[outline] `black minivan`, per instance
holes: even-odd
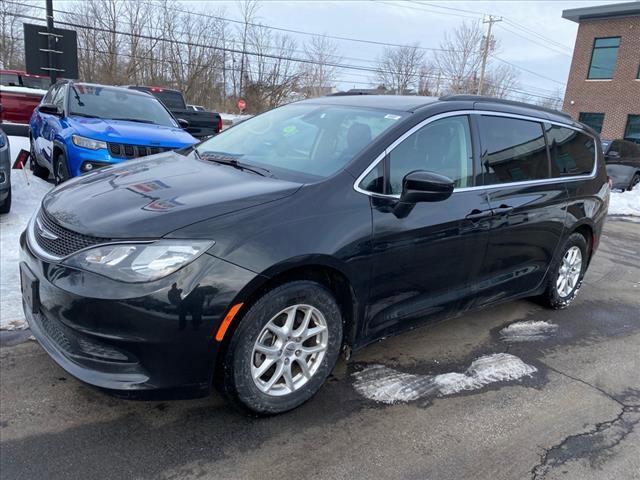
[[[88,173],[61,185],[47,195],[22,236],[21,280],[25,313],[35,337],[57,363],[84,382],[128,395],[156,389],[204,395],[216,384],[235,405],[256,413],[271,414],[293,409],[314,395],[331,372],[341,351],[347,354],[386,336],[465,311],[524,297],[540,297],[553,309],[566,307],[577,295],[586,269],[598,245],[608,206],[609,188],[600,140],[592,130],[561,113],[524,104],[481,97],[332,96],[286,105],[245,121],[215,137],[181,151],[162,153]]]

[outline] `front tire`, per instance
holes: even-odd
[[[640,173],[635,173],[629,185],[628,190],[631,191],[636,185],[640,184]]]
[[[561,248],[558,256],[550,268],[547,283],[547,288],[543,298],[545,304],[551,308],[556,309],[563,309],[569,306],[573,302],[577,295],[582,284],[588,261],[589,249],[587,242],[584,236],[578,233],[573,233],[567,239]]]
[[[310,281],[293,281],[277,287],[263,295],[248,309],[232,338],[224,359],[222,386],[223,392],[231,402],[242,410],[264,415],[278,414],[297,407],[315,395],[333,369],[338,358],[342,340],[342,316],[333,294],[321,284]]]
[[[59,153],[56,158],[54,162],[54,170],[55,184],[58,185],[67,181],[70,177],[66,157],[63,153]]]
[[[35,176],[44,180],[48,180],[50,173],[48,169],[38,164],[36,155],[36,151],[34,147],[33,138],[30,137],[30,164],[32,172]]]

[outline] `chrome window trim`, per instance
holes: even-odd
[[[353,185],[354,190],[365,195],[373,197],[400,199],[400,194],[382,194],[369,191],[360,187],[363,180],[381,161],[405,139],[428,124],[443,118],[465,115],[490,115],[545,123],[571,129],[587,135],[595,141],[595,137],[588,132],[578,127],[564,123],[539,117],[486,110],[458,110],[435,115],[424,120],[407,131],[386,148],[381,154],[377,156],[369,166],[358,176]],[[505,187],[533,185],[571,181],[577,181],[596,178],[599,154],[596,148],[594,156],[594,166],[590,174],[586,175],[569,176],[495,184],[455,188],[453,193],[478,190],[485,190]]]

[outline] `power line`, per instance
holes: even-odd
[[[60,21],[59,24],[70,26],[77,28],[110,33],[114,33],[126,36],[173,43],[195,47],[193,46],[227,52],[278,60],[285,60],[298,63],[317,64],[319,63],[309,59],[290,57],[279,55],[264,53],[258,53],[249,51],[184,41],[128,32],[124,32],[112,29],[82,25],[70,22]],[[327,62],[326,65],[341,69],[361,71],[372,73],[377,73],[381,71],[380,67],[370,67],[337,63],[333,62]],[[439,78],[443,80],[456,80],[454,79],[433,74],[422,76],[429,78]],[[519,93],[526,93],[536,97],[551,99],[550,97],[529,92],[524,92],[520,90],[513,90]],[[19,14],[11,14],[15,16],[35,20],[44,21],[41,18]],[[393,74],[398,73],[390,70],[382,70],[384,72]]]
[[[405,47],[416,48],[420,50],[431,51],[452,52],[453,50],[442,49],[383,42],[371,40],[359,39],[348,37],[322,34],[261,24],[261,23],[248,22],[247,25],[257,27],[309,36],[330,38],[335,40],[356,42],[361,43],[392,47]],[[205,13],[186,10],[171,6],[164,6],[169,10],[186,14],[206,17],[238,24],[245,25],[244,21],[232,19],[225,17]],[[567,83],[556,80],[502,59],[497,56],[492,56],[497,60],[510,65],[514,68],[524,71],[530,74],[558,84],[565,86]],[[78,15],[78,13],[59,10],[53,10],[57,12],[73,15]],[[140,0],[141,3],[151,6],[155,6],[152,2]],[[9,0],[4,0],[8,3],[17,4],[19,3]],[[33,6],[39,9],[44,9],[44,7]],[[381,1],[379,0],[369,0],[372,1]],[[63,24],[65,22],[57,22]]]

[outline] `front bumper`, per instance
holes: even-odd
[[[25,315],[35,337],[51,357],[70,374],[89,384],[110,390],[133,391],[183,389],[201,394],[209,391],[219,346],[214,337],[225,313],[244,286],[257,276],[253,273],[207,254],[202,255],[192,263],[163,279],[145,284],[126,284],[97,275],[41,260],[32,253],[24,233],[21,237],[21,272],[31,272],[22,276],[24,290],[25,277],[35,278],[37,302],[36,312],[32,309],[33,302],[23,301]]]

